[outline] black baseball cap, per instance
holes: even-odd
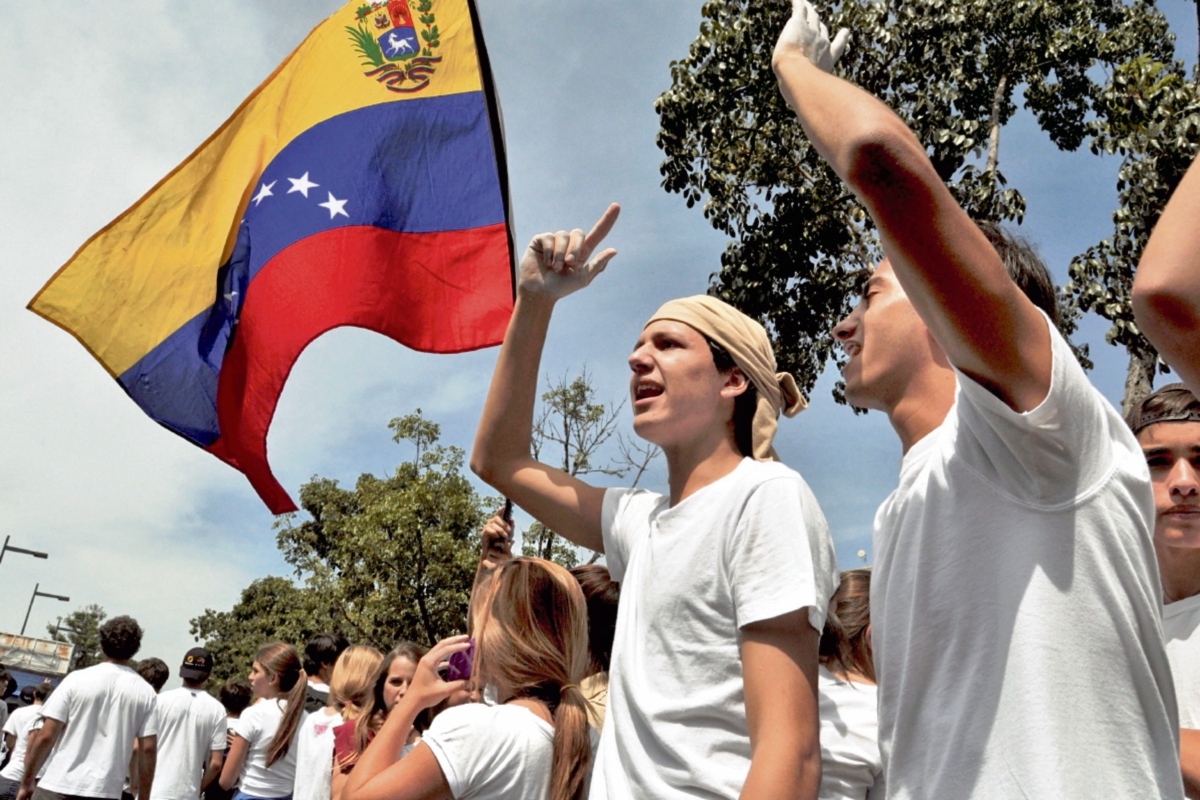
[[[210,675],[213,664],[213,658],[210,652],[202,648],[197,647],[188,651],[180,668],[179,675],[182,679],[197,682],[206,680]]]

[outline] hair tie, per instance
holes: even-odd
[[[560,698],[570,689],[574,689],[579,690],[579,686],[575,684],[564,684],[560,690]]]

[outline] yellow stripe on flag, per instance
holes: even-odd
[[[423,90],[400,95],[366,73],[373,68],[354,47],[346,26],[372,30],[372,17],[360,24],[355,13],[364,0],[353,0],[320,25],[203,145],[132,207],[86,242],[29,304],[30,309],[73,334],[116,378],[179,328],[214,303],[217,271],[232,250],[241,216],[256,188],[261,171],[290,141],[314,125],[342,113],[377,104],[482,90],[470,13],[466,0],[431,0],[439,44],[433,54],[441,57]],[[429,28],[416,21],[418,37]]]

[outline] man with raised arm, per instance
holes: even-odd
[[[1138,326],[1163,358],[1193,391],[1200,391],[1200,224],[1200,159],[1191,166],[1164,210],[1142,254],[1132,287],[1132,304]]]
[[[520,264],[516,306],[497,362],[470,463],[481,477],[557,533],[605,555],[612,579],[622,588],[609,674],[607,716],[592,777],[591,798],[816,798],[820,780],[816,679],[819,635],[836,578],[835,556],[823,515],[801,476],[774,460],[771,444],[779,413],[795,414],[804,404],[790,375],[778,373],[764,328],[717,299],[700,297],[668,302],[645,325],[628,360],[635,433],[662,448],[667,460],[669,494],[593,487],[531,458],[530,441],[541,354],[555,303],[589,284],[616,253],[608,248],[589,261],[617,218],[614,204],[587,236],[580,230],[535,236]]]
[[[1121,418],[1090,384],[1054,324],[1052,283],[1031,250],[990,225],[986,233],[958,206],[914,136],[892,111],[866,92],[829,73],[847,42],[844,31],[832,44],[808,2],[798,0],[773,54],[780,89],[813,144],[874,217],[886,257],[868,280],[862,301],[832,332],[850,358],[843,373],[850,403],[886,412],[903,445],[900,485],[876,513],[872,603],[872,642],[879,687],[881,749],[889,798],[1181,798],[1176,703],[1160,626],[1158,578],[1152,541],[1154,511],[1145,460]]]

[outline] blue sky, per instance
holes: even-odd
[[[68,42],[47,36],[46,13],[36,4],[5,4],[0,19],[0,276],[7,290],[0,296],[0,536],[52,554],[46,562],[10,555],[0,567],[0,630],[19,630],[34,585],[72,597],[71,603],[37,600],[29,631],[86,602],[138,617],[148,631],[143,652],[174,663],[191,644],[186,622],[208,607],[228,608],[252,578],[288,571],[275,550],[272,518],[240,475],[146,419],[75,340],[24,310],[25,303],[87,237],[115,217],[204,140],[315,24],[341,5],[336,0],[163,2],[86,0],[71,6],[87,33]],[[698,30],[700,3],[611,0],[478,0],[504,110],[518,243],[543,230],[588,226],[611,200],[625,209],[611,240],[621,253],[587,293],[564,301],[551,330],[543,372],[556,376],[589,368],[602,398],[619,401],[626,391],[626,355],[644,319],[665,299],[704,291],[725,243],[696,210],[661,189],[653,99],[669,85],[668,61],[682,56]],[[391,442],[386,421],[419,407],[442,426],[444,443],[469,447],[496,351],[451,356],[423,356],[367,331],[342,329],[319,339],[301,358],[284,393],[269,440],[272,466],[291,493],[315,474],[351,483],[362,472],[386,472],[409,453]],[[901,452],[883,415],[856,417],[828,395],[835,376],[828,372],[815,389],[809,411],[781,425],[777,449],[809,480],[829,519],[843,566],[856,563],[855,550],[868,549],[873,511],[894,485]],[[1110,233],[1117,159],[1059,153],[1022,113],[1002,133],[1001,169],[1029,202],[1024,231],[1062,282],[1071,257]],[[1079,337],[1092,344],[1095,385],[1116,403],[1123,388],[1125,357],[1103,342],[1104,320],[1086,320]],[[1161,0],[1189,65],[1196,59],[1196,7],[1190,0]]]

